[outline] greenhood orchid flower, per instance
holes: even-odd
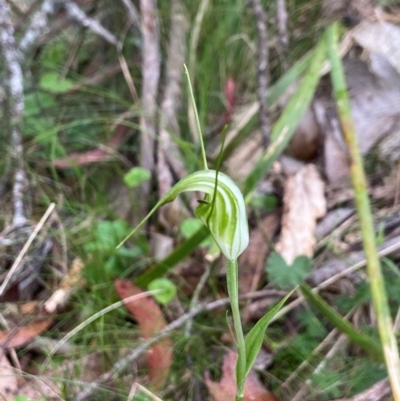
[[[232,261],[237,259],[247,246],[249,242],[249,233],[244,199],[242,194],[237,186],[230,177],[223,173],[212,170],[203,170],[193,173],[179,181],[155,206],[140,224],[132,231],[128,237],[130,236],[147,221],[150,216],[160,207],[165,204],[173,201],[181,192],[199,191],[206,194],[204,201],[201,201],[195,212],[196,216],[209,228],[210,232],[220,248],[222,253],[228,260]]]

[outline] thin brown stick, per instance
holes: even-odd
[[[267,21],[266,14],[260,0],[250,0],[250,1],[256,21],[258,38],[257,63],[257,92],[259,104],[259,109],[260,127],[262,136],[263,144],[265,148],[268,146],[270,139],[270,132],[271,128],[269,108],[267,103],[269,80],[268,57],[269,57],[268,44]]]

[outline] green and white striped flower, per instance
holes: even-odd
[[[236,260],[249,244],[249,233],[244,199],[242,194],[237,186],[230,177],[225,174],[211,170],[202,170],[192,174],[181,180],[170,192],[199,191],[206,193],[205,201],[199,204],[196,210],[195,214],[209,229],[224,256],[229,260]]]
[[[242,194],[237,186],[230,177],[223,173],[212,170],[202,170],[197,172],[193,173],[179,181],[155,206],[146,217],[135,229],[129,236],[133,234],[159,207],[174,200],[181,192],[199,191],[206,194],[205,199],[199,205],[196,210],[196,215],[209,229],[224,256],[231,261],[236,260],[241,253],[245,250],[249,242],[249,233],[244,199]]]

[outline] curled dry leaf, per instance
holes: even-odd
[[[235,371],[237,353],[233,351],[229,351],[224,358],[222,369],[222,379],[218,382],[213,382],[210,378],[208,372],[205,373],[205,382],[209,391],[213,397],[215,401],[235,401],[236,386]],[[264,387],[253,370],[251,370],[246,381],[245,388],[244,401],[278,401],[277,398]]]
[[[144,339],[147,339],[159,333],[167,324],[164,318],[161,310],[153,298],[149,297],[135,301],[131,301],[125,305],[128,310],[137,321]],[[160,342],[151,347],[147,355],[147,363],[149,371],[149,376],[152,388],[157,391],[165,384],[168,377],[170,366],[172,362],[172,343],[170,338],[160,340]],[[114,283],[115,288],[121,300],[144,292],[129,281],[120,279],[116,279]]]
[[[317,219],[323,217],[326,213],[326,200],[324,194],[324,184],[315,166],[311,164],[301,167],[298,172],[287,180],[285,188],[284,201],[284,210],[281,235],[278,243],[276,249],[283,257],[288,264],[292,264],[296,257],[300,255],[312,256],[313,252],[313,248],[316,242],[314,233]]]

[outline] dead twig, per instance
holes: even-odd
[[[176,143],[171,137],[172,133],[178,134],[179,126],[177,116],[177,112],[181,102],[182,92],[182,74],[186,48],[185,44],[188,25],[184,11],[184,6],[180,0],[173,0],[171,4],[171,25],[166,72],[166,87],[163,100],[161,106],[161,111],[159,129],[159,140],[157,168],[157,173],[159,193],[160,198],[166,194],[174,183],[174,178],[170,169],[172,168],[176,177],[181,178],[186,175],[186,170]]]
[[[277,0],[277,19],[279,36],[279,40],[282,51],[283,52],[285,52],[288,46],[289,42],[289,38],[287,26],[288,20],[288,15],[286,7],[286,0]]]
[[[267,17],[260,0],[250,0],[250,1],[256,21],[257,28],[258,42],[257,59],[258,57],[257,68],[257,92],[259,104],[259,110],[260,126],[264,147],[267,148],[270,140],[270,129],[271,129],[269,108],[267,103],[269,82],[268,55],[269,54],[268,50]]]
[[[109,43],[115,46],[118,44],[118,39],[110,32],[105,28],[96,20],[87,16],[83,10],[76,4],[72,1],[58,0],[63,6],[69,18],[82,26],[87,28],[97,35],[101,37]]]
[[[10,17],[10,10],[8,5],[5,0],[0,0],[0,41],[3,58],[5,62],[6,76],[6,92],[9,94],[5,100],[5,107],[6,125],[6,129],[10,136],[10,146],[12,162],[12,166],[14,170],[13,197],[13,202],[14,210],[12,224],[15,227],[24,226],[27,220],[25,216],[23,193],[26,185],[26,176],[23,161],[22,131],[23,121],[24,102],[23,85],[23,77],[17,49],[15,44],[14,29]]]
[[[36,43],[38,38],[42,35],[48,32],[50,28],[49,20],[51,16],[55,14],[58,10],[58,6],[59,0],[44,0],[42,4],[40,9],[35,13],[20,42],[18,47],[20,60],[22,61],[25,56]]]
[[[140,26],[140,20],[136,8],[132,2],[131,0],[121,0],[125,7],[129,15],[130,22],[136,27],[139,28]]]
[[[194,73],[196,61],[196,54],[199,37],[200,32],[203,19],[206,11],[211,0],[201,0],[196,16],[190,39],[190,47],[188,67],[189,74],[191,78],[193,88],[195,85],[195,75]],[[191,99],[189,97],[188,102],[188,117],[190,130],[192,135],[192,139],[194,143],[199,143],[199,134],[196,121],[194,110],[191,103]]]
[[[155,162],[154,159],[154,148],[156,133],[156,125],[155,125],[157,106],[157,98],[160,73],[160,63],[161,59],[159,47],[159,30],[157,14],[157,4],[156,0],[141,0],[140,4],[141,8],[142,22],[141,21],[142,41],[142,114],[140,121],[141,129],[141,146],[140,150],[141,166],[154,173]],[[150,193],[150,182],[146,182],[142,186],[141,198],[146,202]],[[146,208],[142,204],[141,209]]]

